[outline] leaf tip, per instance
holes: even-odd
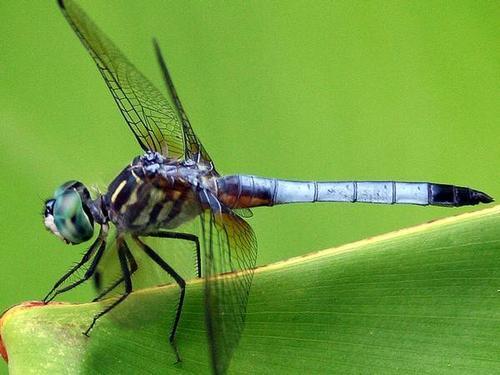
[[[6,321],[12,316],[16,313],[30,308],[37,307],[45,306],[46,304],[41,301],[28,301],[12,306],[4,311],[0,316],[0,354],[4,360],[4,361],[8,363],[8,354],[7,349],[2,337],[3,329]]]

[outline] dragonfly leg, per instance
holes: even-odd
[[[53,300],[57,295],[65,292],[79,285],[90,278],[93,275],[105,249],[106,245],[106,241],[99,237],[91,246],[85,253],[81,260],[56,282],[54,286],[51,290],[45,297],[43,300],[44,303],[47,303]],[[95,255],[90,266],[83,277],[79,280],[63,288],[59,288],[61,284],[65,281],[79,269],[87,263],[95,252]],[[98,248],[97,252],[94,251]]]
[[[170,232],[166,231],[161,231],[157,232],[153,232],[146,235],[148,237],[166,238],[179,239],[193,242],[196,247],[196,258],[197,278],[201,278],[202,273],[201,272],[201,256],[200,245],[199,240],[197,236],[189,233]]]
[[[163,231],[159,232],[153,232],[146,235],[148,237],[167,238],[180,239],[188,241],[194,242],[196,247],[196,263],[197,277],[201,279],[201,252],[199,240],[197,236],[192,234],[186,233],[172,232]],[[111,285],[101,292],[92,302],[96,302],[100,300],[121,284],[124,280],[123,276],[118,279]],[[127,256],[129,263],[130,267],[131,275],[139,268],[131,252],[127,250]]]
[[[175,341],[175,336],[182,310],[185,294],[185,280],[171,267],[152,249],[138,238],[134,236],[134,238],[137,243],[146,254],[165,271],[173,278],[178,285],[180,289],[180,294],[178,303],[174,322],[169,338],[170,343],[174,350],[177,357],[177,361],[180,362],[181,360]]]
[[[96,302],[102,299],[103,298],[112,291],[119,285],[124,282],[125,278],[122,276],[118,279],[111,285],[104,290],[96,297],[92,300],[92,302]],[[127,258],[130,268],[130,276],[132,276],[133,275],[136,270],[137,272],[138,267],[137,263],[130,250],[126,247],[125,246],[125,250]]]
[[[126,253],[128,249],[126,244],[123,240],[118,239],[118,255],[120,263],[121,270],[123,275],[125,286],[125,292],[115,301],[111,305],[107,306],[104,310],[95,315],[92,322],[83,334],[88,337],[90,332],[96,324],[97,320],[110,311],[118,305],[125,300],[132,291],[132,283],[130,275],[130,271],[127,264],[127,257]]]

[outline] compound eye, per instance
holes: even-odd
[[[69,189],[58,195],[55,200],[52,207],[46,205],[46,210],[52,209],[54,223],[61,236],[67,241],[74,244],[80,243],[89,240],[93,234],[93,220],[84,209],[80,195],[74,189]]]

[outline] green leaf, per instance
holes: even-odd
[[[499,373],[500,366],[500,206],[450,218],[259,268],[256,272],[249,302],[246,327],[229,369],[229,373],[445,373]],[[34,308],[19,306],[4,314],[0,333],[9,356],[9,368],[12,374],[97,373],[209,373],[201,281],[194,281],[188,284],[186,303],[178,335],[178,346],[183,362],[175,364],[175,356],[168,343],[168,334],[178,294],[177,289],[169,286],[141,290],[132,294],[127,302],[98,323],[88,339],[81,334],[102,305],[94,303],[77,305],[57,304]]]

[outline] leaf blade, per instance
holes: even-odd
[[[491,373],[499,370],[500,274],[500,206],[385,235],[260,268],[256,270],[248,308],[246,327],[228,372],[298,372],[329,373],[333,370],[348,373],[370,372],[397,373],[402,371],[467,373],[474,372]],[[151,288],[134,293],[125,307],[116,310],[116,319],[107,320],[97,327],[89,341],[78,337],[99,305],[92,304],[51,306],[28,310],[10,317],[0,330],[9,354],[12,373],[23,373],[37,364],[69,367],[77,373],[100,371],[120,371],[128,373],[142,369],[175,373],[210,373],[204,325],[202,282],[194,281],[188,284],[186,303],[179,330],[178,345],[184,362],[178,365],[167,341],[168,329],[178,291],[172,287]],[[40,348],[37,360],[24,349],[29,341],[33,347]],[[70,354],[46,358],[47,350],[51,348],[53,354],[66,347]]]

